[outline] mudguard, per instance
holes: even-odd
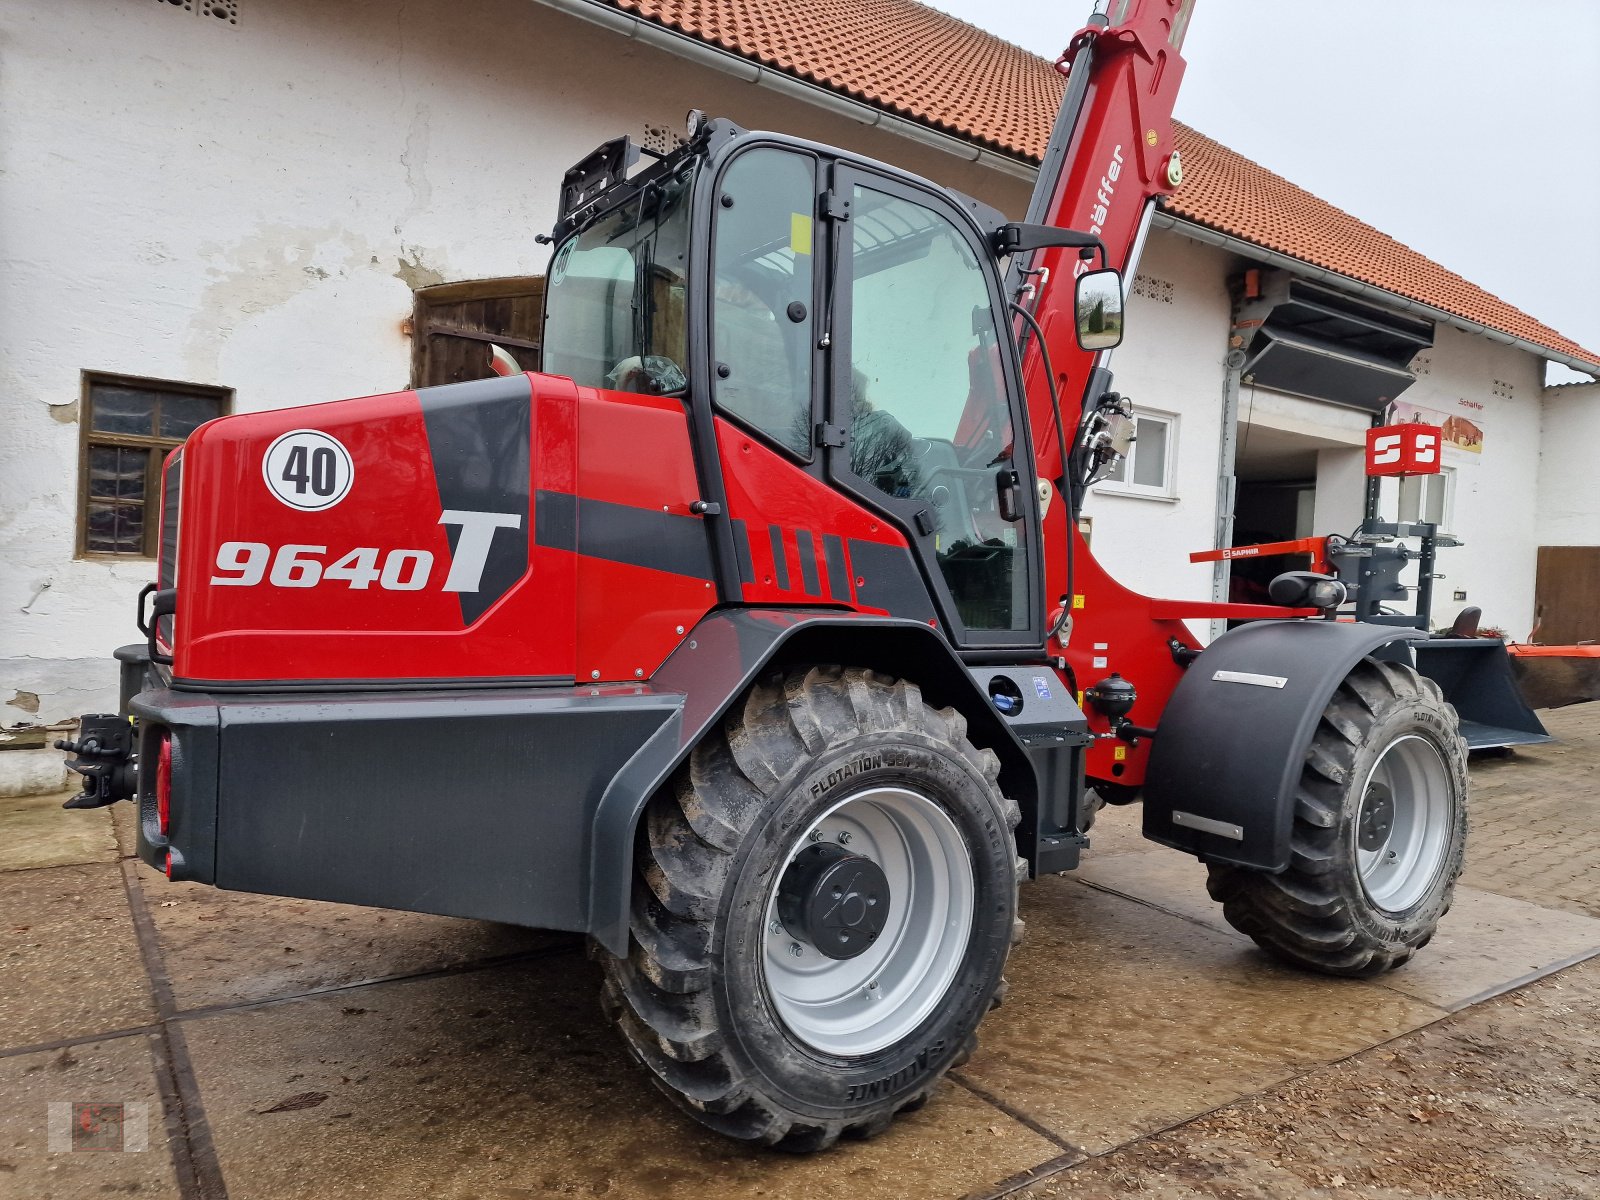
[[[661,788],[701,738],[769,664],[837,662],[869,667],[915,681],[934,706],[954,705],[966,715],[973,743],[994,750],[1001,760],[1000,788],[1022,804],[1025,823],[1038,802],[1036,776],[1024,748],[942,636],[921,622],[831,610],[745,609],[722,610],[706,616],[649,681],[654,692],[682,693],[682,707],[646,740],[609,782],[594,813],[589,842],[588,931],[613,954],[627,955],[629,899],[635,875],[634,835],[646,801]]]
[[[1343,678],[1363,657],[1374,656],[1411,661],[1407,642],[1427,637],[1419,630],[1362,623],[1294,620],[1251,623],[1222,635],[1193,661],[1174,691],[1159,722],[1144,787],[1144,837],[1207,860],[1278,872],[1288,867],[1294,792],[1320,716]]]

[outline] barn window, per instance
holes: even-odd
[[[545,277],[535,276],[461,281],[419,289],[414,293],[412,387],[426,387],[488,377],[497,373],[490,364],[494,346],[501,349],[521,372],[539,370]]]
[[[233,393],[227,389],[124,376],[84,372],[80,420],[80,479],[76,553],[81,557],[153,558],[157,551],[161,468],[166,456],[202,423],[229,412]]]

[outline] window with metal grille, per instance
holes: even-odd
[[[77,554],[81,557],[155,558],[159,547],[158,518],[162,464],[167,454],[204,422],[230,411],[233,392],[227,389],[140,378],[84,372],[80,417],[81,445]]]

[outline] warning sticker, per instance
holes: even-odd
[[[812,251],[812,224],[810,216],[799,213],[791,213],[790,249],[797,254],[811,255]]]

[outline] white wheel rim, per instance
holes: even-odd
[[[1356,862],[1362,886],[1372,904],[1385,912],[1400,913],[1417,904],[1433,885],[1448,852],[1454,820],[1450,774],[1439,748],[1427,737],[1412,734],[1397,738],[1384,748],[1362,786],[1362,805],[1351,833],[1356,843]],[[1389,800],[1390,820],[1383,822],[1385,794]]]
[[[943,999],[964,959],[971,932],[975,887],[970,851],[951,817],[930,798],[904,787],[881,787],[853,795],[830,808],[792,843],[775,873],[767,902],[763,966],[767,991],[787,1032],[812,1049],[843,1057],[865,1056],[897,1043],[918,1027]],[[778,883],[789,863],[807,847],[821,840],[833,841],[875,862],[888,880],[890,909],[881,935],[867,951],[848,959],[831,959],[784,927],[777,910]]]

